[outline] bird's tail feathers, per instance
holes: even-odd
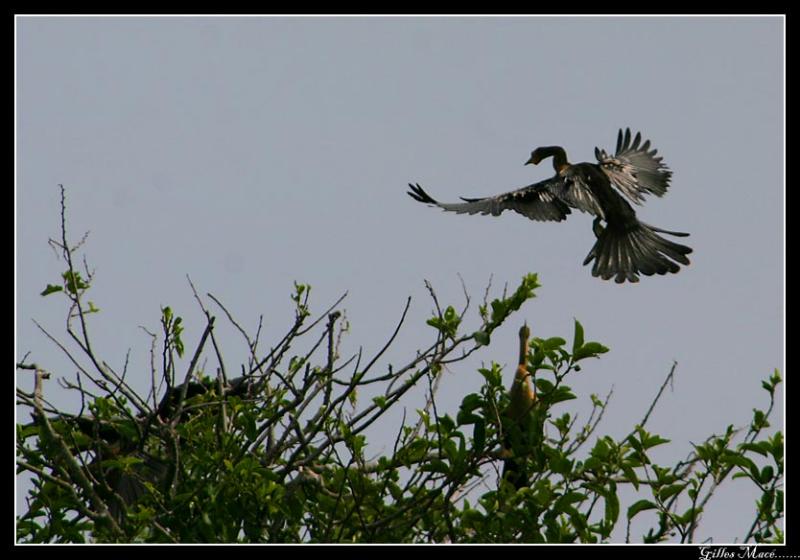
[[[662,229],[651,225],[641,223],[645,226],[651,230],[656,232],[668,234],[673,236],[682,237],[687,237],[691,234],[682,232],[678,232]]]
[[[686,256],[693,251],[690,247],[669,241],[655,232],[684,237],[689,234],[660,229],[637,221],[633,227],[621,228],[606,227],[601,231],[597,230],[598,236],[595,244],[584,261],[584,266],[594,260],[592,275],[607,280],[614,278],[617,283],[639,281],[639,273],[648,276],[655,274],[677,273],[680,269],[679,263],[687,266],[691,263]]]

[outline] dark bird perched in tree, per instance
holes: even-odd
[[[620,193],[636,204],[641,204],[646,193],[661,197],[666,193],[672,173],[650,147],[650,140],[641,143],[641,134],[637,133],[632,141],[630,129],[620,130],[614,156],[595,147],[596,163],[569,163],[564,149],[558,146],[540,147],[534,150],[526,164],[536,164],[552,156],[555,175],[551,178],[496,196],[481,198],[462,198],[463,203],[440,203],[427,194],[418,184],[409,184],[411,197],[420,202],[435,205],[447,211],[497,216],[506,210],[512,210],[536,221],[562,221],[575,209],[594,215],[593,230],[597,239],[583,264],[593,261],[592,275],[606,280],[614,278],[617,283],[639,281],[639,274],[646,275],[676,273],[680,268],[679,264],[689,265],[686,255],[692,252],[691,248],[665,239],[657,233],[683,237],[689,234],[664,230],[639,221],[632,207]]]
[[[533,438],[530,431],[535,425],[532,415],[536,399],[535,393],[527,367],[528,345],[530,334],[530,328],[525,324],[519,330],[519,357],[517,369],[509,393],[510,400],[508,406],[504,412],[506,433],[503,452],[504,460],[502,478],[510,482],[517,489],[528,485],[528,479],[524,466],[525,462],[523,458],[515,457],[511,447],[521,450],[528,446]]]
[[[96,491],[107,503],[111,516],[120,521],[128,508],[148,493],[147,483],[164,488],[177,476],[175,462],[169,455],[171,447],[159,437],[159,425],[167,424],[173,420],[180,422],[188,420],[196,411],[182,409],[177,417],[180,408],[182,385],[168,387],[156,409],[149,414],[120,416],[102,420],[96,417],[64,414],[48,419],[53,429],[68,442],[70,452],[76,455],[89,454],[81,459],[87,464],[89,473],[97,483]],[[243,376],[228,381],[222,387],[222,396],[219,395],[218,381],[212,377],[188,381],[184,402],[207,393],[212,393],[219,398],[244,397],[254,394],[263,387],[263,381],[251,376]],[[33,423],[22,427],[26,438],[39,435],[28,428],[43,421],[38,414],[33,413]],[[119,465],[129,463],[125,469]],[[148,436],[154,436],[154,441]]]

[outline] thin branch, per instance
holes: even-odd
[[[361,372],[362,375],[367,373],[377,361],[391,345],[394,341],[402,326],[406,318],[412,299],[409,295],[407,299],[405,306],[400,319],[389,339],[374,357]]]
[[[643,419],[639,425],[643,428],[647,422],[657,403],[660,399],[667,385],[671,385],[676,368],[678,364],[677,361],[674,361],[669,373],[664,381],[661,386],[656,396],[652,402]],[[636,432],[631,432],[631,436]]]
[[[320,315],[318,319],[313,322],[307,327],[304,330],[298,331],[297,335],[300,336],[311,330],[333,311],[347,296],[348,292],[347,291],[343,294],[331,305]]]
[[[190,381],[195,368],[204,347],[206,341],[213,327],[215,318],[209,317],[206,327],[202,335],[189,366],[185,375],[183,383],[181,387],[178,405],[172,421],[173,426],[177,424],[182,415],[185,401]]]

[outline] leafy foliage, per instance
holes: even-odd
[[[294,321],[283,337],[262,351],[259,336],[246,333],[214,295],[208,295],[246,340],[249,353],[241,362],[242,376],[231,379],[215,337],[215,317],[195,291],[208,323],[192,352],[185,352],[183,322],[168,305],[161,308],[161,352],[151,348],[152,393],[141,397],[91,347],[88,314],[97,308],[83,301],[94,277],[74,271],[72,253],[63,230],[61,246],[67,266],[60,285],[48,285],[42,296],[60,292],[70,306],[68,330],[75,347],[68,352],[79,370],[76,382],[62,380],[64,386],[80,395],[82,407],[76,415],[55,408],[45,399],[44,382],[52,375],[38,364],[20,362],[19,370],[33,373],[34,391],[17,390],[18,402],[30,410],[30,421],[17,425],[17,469],[32,474],[27,510],[16,519],[19,542],[478,542],[591,543],[624,540],[693,542],[708,501],[724,481],[755,485],[761,493],[746,542],[782,542],[783,505],[783,434],[777,430],[766,436],[780,378],[777,371],[761,385],[770,398],[766,410],[755,410],[747,429],[729,428],[693,446],[688,458],[674,465],[658,465],[651,450],[673,442],[646,429],[649,413],[623,438],[596,433],[611,397],[589,396],[593,412],[580,425],[570,403],[579,398],[566,383],[609,349],[586,338],[583,326],[576,319],[571,341],[558,336],[532,338],[526,366],[536,386],[536,406],[522,422],[510,422],[502,413],[510,404],[501,366],[493,361],[478,370],[483,382],[478,392],[465,394],[455,413],[438,409],[435,392],[441,371],[489,345],[491,334],[533,297],[539,284],[535,273],[524,277],[516,291],[480,305],[477,327],[465,328],[470,300],[460,313],[451,305],[442,306],[429,285],[437,313],[426,322],[436,335],[431,345],[398,367],[377,365],[405,321],[408,303],[393,335],[374,357],[340,358],[340,340],[347,327],[338,303],[313,320],[307,284],[294,284]],[[417,386],[428,388],[426,404],[412,420],[404,416],[390,450],[371,457],[366,434],[370,426],[389,421],[390,413]],[[504,446],[523,461],[530,484],[518,490],[498,475]],[[633,519],[649,519],[650,527],[636,539],[631,535]],[[216,375],[207,376],[199,366],[204,355],[216,363]],[[621,504],[623,486],[633,498]],[[311,350],[296,352],[307,340]],[[359,390],[371,394],[359,401]]]

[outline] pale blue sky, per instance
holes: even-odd
[[[767,406],[759,381],[783,363],[783,20],[777,17],[720,18],[402,17],[141,18],[27,17],[17,19],[17,351],[60,375],[75,371],[31,323],[33,317],[59,335],[64,331],[64,304],[38,294],[63,271],[46,240],[58,234],[59,182],[67,187],[72,236],[91,230],[86,249],[97,274],[91,298],[103,312],[92,318],[96,345],[111,364],[121,365],[130,347],[132,371],[147,371],[149,343],[139,324],[156,331],[160,305],[170,305],[186,319],[186,344],[192,348],[204,325],[185,278],[188,273],[201,291],[217,294],[249,329],[265,315],[265,341],[275,339],[291,322],[289,295],[294,280],[313,284],[312,308],[321,311],[347,289],[350,294],[344,305],[352,327],[344,351],[377,350],[390,333],[408,295],[414,297],[408,322],[386,359],[397,364],[430,341],[434,332],[423,324],[433,309],[422,282],[431,280],[442,302],[461,304],[460,273],[477,303],[491,273],[496,287],[515,286],[526,272],[540,273],[539,295],[495,335],[492,346],[444,375],[439,408],[455,412],[462,397],[480,386],[480,362],[514,363],[517,328],[526,319],[535,335],[572,337],[573,316],[583,322],[588,338],[604,342],[612,351],[570,381],[581,400],[564,409],[588,413],[588,393],[616,392],[599,432],[622,436],[640,419],[674,360],[679,362],[674,385],[652,417],[650,427],[674,443],[655,455],[664,463],[684,457],[705,436],[748,421],[753,407]],[[523,166],[531,150],[539,145],[563,145],[573,162],[593,160],[594,146],[613,149],[619,126],[641,130],[675,173],[669,193],[637,210],[644,221],[668,229],[691,232],[692,264],[674,276],[643,278],[639,285],[618,285],[593,278],[581,263],[593,242],[590,217],[576,213],[561,224],[532,222],[514,213],[497,218],[446,214],[413,202],[405,193],[407,182],[419,182],[440,200],[495,194],[551,176],[550,166]],[[722,543],[747,533],[757,495],[739,479],[721,490],[707,510],[700,535]],[[232,362],[245,350],[233,331],[220,329]]]

